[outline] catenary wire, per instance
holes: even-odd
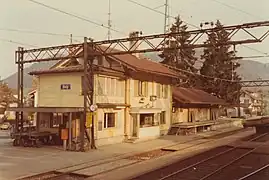
[[[27,0],[31,2],[47,8],[53,10],[64,14],[84,21],[95,25],[99,27],[102,27],[108,29],[110,28],[112,31],[122,34],[126,35],[127,34],[116,29],[112,28],[109,27],[104,25],[105,24],[100,24],[96,22],[80,16],[76,15],[60,9],[58,8],[53,7],[43,3],[33,0]]]
[[[8,39],[2,38],[0,38],[0,41],[11,43],[25,46],[32,47],[38,47],[38,46],[30,44],[28,44],[16,41]]]
[[[217,0],[211,0],[209,1],[213,1],[224,6],[237,11],[253,17],[257,18],[261,20],[263,20],[265,19],[258,16],[248,12],[244,10],[238,8],[229,4],[222,2],[221,2]]]
[[[223,6],[227,7],[236,11],[239,12],[243,13],[248,15],[259,19],[263,20],[265,19],[253,14],[241,9],[226,3],[218,1],[219,0],[209,0],[215,2]],[[241,45],[251,50],[258,52],[262,54],[268,55],[268,53],[263,52],[255,48],[252,48],[246,45]]]
[[[132,0],[126,0],[132,3],[147,9],[163,15],[164,15],[166,14],[158,10],[154,9],[142,4]],[[195,27],[193,28],[198,28],[200,27],[193,24],[189,23],[185,21],[182,21],[185,23],[190,26]],[[174,18],[176,17],[172,16],[168,15],[170,16],[169,17]]]

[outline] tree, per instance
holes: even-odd
[[[7,106],[10,102],[14,100],[13,94],[11,89],[9,88],[7,84],[2,81],[0,81],[0,103],[5,106]]]
[[[211,79],[207,77],[202,77],[201,84],[204,90],[208,92],[216,95],[220,98],[224,99],[228,102],[233,103],[238,99],[241,87],[242,86],[238,83],[241,79],[235,70],[241,65],[239,63],[235,63],[234,60],[236,57],[236,52],[230,49],[233,47],[230,45],[225,45],[230,39],[228,36],[228,32],[223,29],[223,25],[218,20],[215,25],[216,27],[215,31],[214,31],[208,35],[208,40],[204,43],[209,46],[205,48],[203,54],[201,58],[204,62],[199,74],[206,76],[214,77],[216,79]],[[231,81],[225,81],[224,79],[229,80]]]
[[[197,58],[195,58],[195,50],[192,48],[187,48],[190,46],[189,43],[191,35],[191,34],[187,32],[188,26],[182,23],[184,22],[180,19],[179,15],[175,20],[175,23],[171,26],[170,31],[172,33],[176,33],[181,32],[181,35],[173,36],[173,39],[168,40],[164,43],[166,47],[172,48],[170,49],[164,49],[164,51],[159,55],[163,60],[161,63],[181,69],[185,71],[189,71],[191,73],[181,72],[186,77],[184,85],[185,86],[189,87],[190,86],[195,86],[196,78],[195,74],[199,71],[194,67],[195,61],[196,63]]]

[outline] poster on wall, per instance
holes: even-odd
[[[88,114],[87,112],[86,121],[86,128],[90,128],[92,125],[92,118],[93,114],[94,113],[90,112]]]

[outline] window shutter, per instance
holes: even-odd
[[[112,80],[114,81],[112,81],[113,85],[113,96],[117,96],[117,79],[113,78]]]
[[[111,79],[110,78],[106,78],[106,95],[109,95],[107,96],[111,95]]]
[[[144,82],[144,96],[147,97],[148,95],[148,82]]]
[[[98,83],[97,81],[98,85],[97,88],[98,86],[98,95],[102,95],[100,96],[105,95],[104,92],[105,88],[104,90],[105,85],[104,87],[105,79],[104,77],[98,77]]]
[[[168,97],[168,85],[163,85],[164,87],[164,98],[167,99]]]
[[[134,96],[139,96],[138,92],[139,94],[139,84],[138,86],[139,82],[138,80],[134,80]]]
[[[161,96],[161,87],[159,83],[156,83],[156,94],[159,99]]]

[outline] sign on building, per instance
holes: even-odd
[[[70,90],[71,88],[71,84],[61,84],[61,90]]]

